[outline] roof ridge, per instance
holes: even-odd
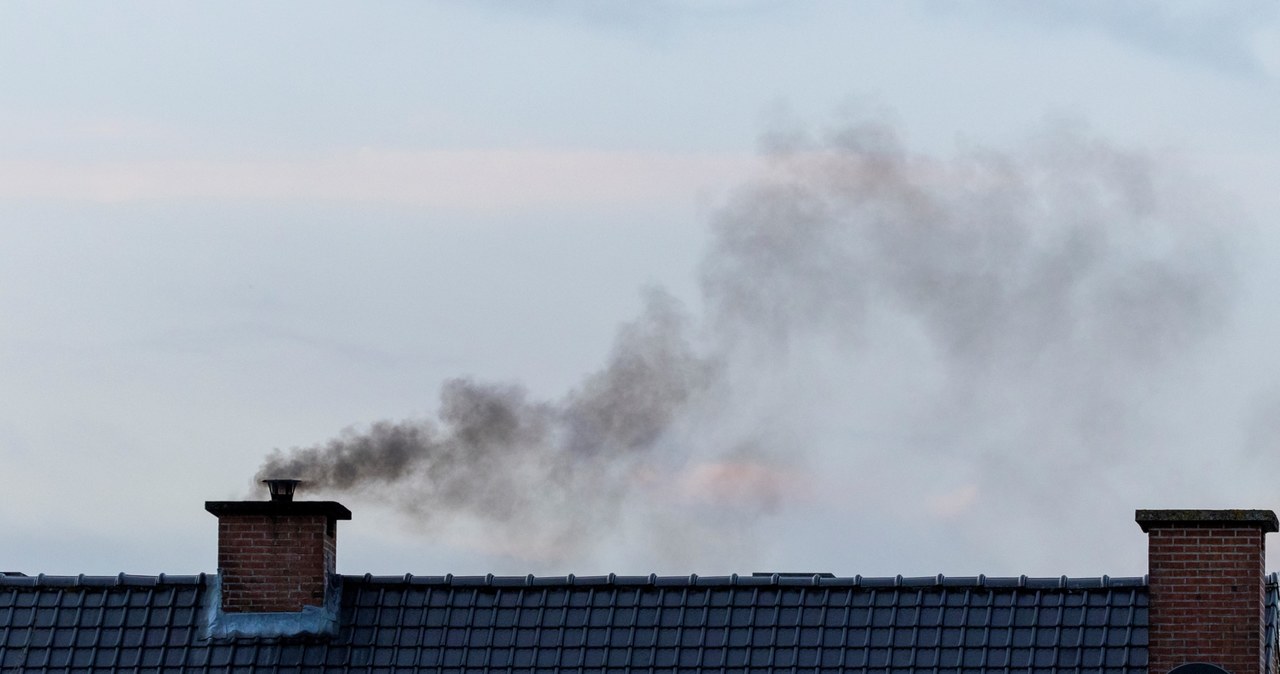
[[[969,576],[865,576],[859,575],[839,577],[819,573],[801,576],[790,574],[738,574],[703,576],[697,574],[666,576],[656,575],[588,575],[541,576],[457,575],[407,575],[341,575],[350,582],[382,584],[515,587],[573,586],[777,586],[796,587],[811,586],[834,587],[912,587],[1074,589],[1145,586],[1148,582],[1145,576],[1115,577],[1104,575],[1099,577]],[[119,573],[113,576],[97,576],[81,574],[73,576],[39,574],[31,576],[0,573],[0,586],[39,587],[92,587],[182,585],[204,585],[208,574],[186,575],[160,574],[156,576]],[[1265,577],[1269,586],[1280,584],[1276,572]]]
[[[202,573],[195,575],[178,575],[168,574],[150,575],[128,574],[122,572],[112,576],[104,575],[100,576],[83,574],[75,575],[50,575],[41,573],[35,576],[19,575],[7,573],[0,573],[0,587],[50,587],[65,588],[88,587],[152,587],[166,585],[204,585],[208,574]]]
[[[342,575],[347,582],[387,585],[421,585],[503,587],[588,586],[627,586],[702,587],[706,586],[869,587],[916,587],[1070,589],[1094,589],[1147,586],[1146,576],[1054,577],[1008,576],[948,576],[941,574],[934,576],[861,576],[836,577],[828,574],[798,575],[788,574],[739,574],[704,576],[696,574],[673,576],[616,574],[581,576],[570,574],[559,576],[500,576],[492,574],[480,575],[405,575]]]

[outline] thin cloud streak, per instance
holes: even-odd
[[[624,151],[554,150],[524,150],[398,151],[362,149],[352,152],[311,159],[233,160],[43,161],[35,160],[0,161],[0,199],[17,200],[69,199],[105,203],[192,199],[345,201],[401,204],[463,210],[496,211],[523,208],[609,205],[621,208],[661,198],[695,197],[703,190],[719,188],[742,179],[756,163],[750,155]]]

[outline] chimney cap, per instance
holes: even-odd
[[[261,480],[261,483],[266,485],[269,491],[272,501],[283,502],[291,502],[297,487],[302,481],[298,479],[274,478]]]
[[[229,516],[263,516],[280,517],[321,515],[333,520],[350,520],[352,516],[351,511],[341,504],[333,501],[303,501],[299,502],[263,501],[205,501],[205,510],[218,517]]]
[[[1280,531],[1280,524],[1274,511],[1268,510],[1227,509],[1221,510],[1193,509],[1153,510],[1140,510],[1135,512],[1135,519],[1144,532],[1154,528],[1180,527],[1259,528],[1264,533]]]

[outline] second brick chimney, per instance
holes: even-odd
[[[336,520],[351,520],[351,512],[340,503],[329,501],[293,502],[292,493],[297,480],[269,480],[273,501],[206,502],[205,509],[218,518],[218,567],[221,586],[221,611],[228,613],[264,613],[297,612],[308,606],[323,606],[336,568]]]
[[[1136,520],[1149,537],[1149,624],[1148,671],[1152,674],[1164,674],[1182,665],[1202,663],[1219,667],[1233,674],[1262,674],[1264,668],[1265,534],[1279,529],[1276,514],[1268,510],[1137,510]]]

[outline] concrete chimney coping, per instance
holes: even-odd
[[[333,520],[349,520],[353,517],[351,511],[340,503],[331,501],[209,501],[205,503],[205,510],[216,516],[261,516],[280,517],[321,515]]]
[[[1177,527],[1260,528],[1264,533],[1280,531],[1280,524],[1274,511],[1268,510],[1227,509],[1221,510],[1191,509],[1157,510],[1140,510],[1135,512],[1135,520],[1145,533],[1152,528]]]

